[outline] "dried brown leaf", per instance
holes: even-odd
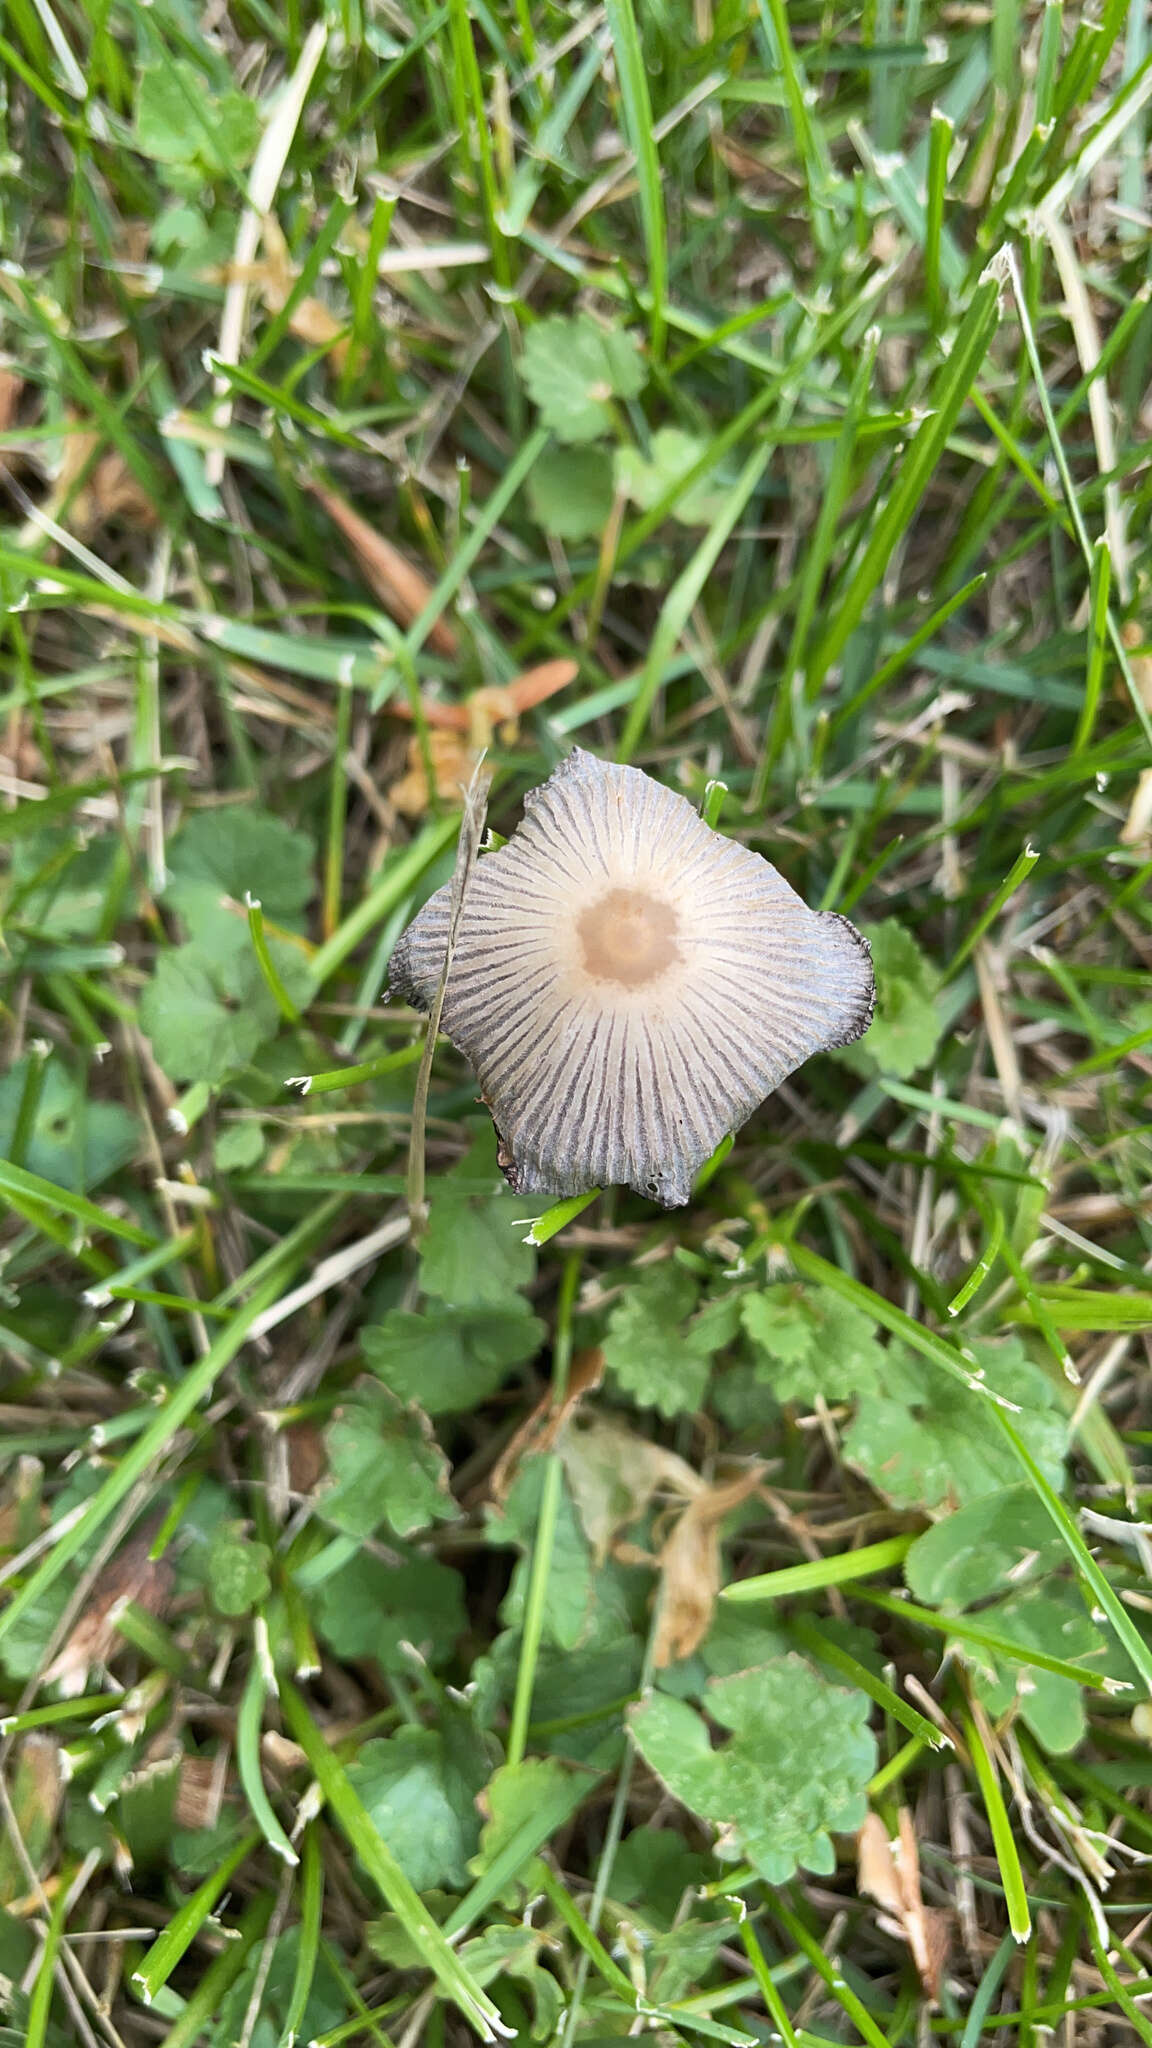
[[[217,1760],[211,1755],[185,1754],[181,1760],[174,1812],[175,1826],[191,1829],[214,1827],[219,1818],[221,1802],[222,1776]]]
[[[15,1830],[0,1828],[0,1906],[9,1906],[26,1895],[29,1881],[25,1859],[41,1875],[48,1865],[50,1848],[61,1804],[64,1782],[59,1745],[49,1731],[32,1731],[23,1737],[9,1772],[10,1801]]]
[[[481,688],[462,702],[446,702],[433,698],[423,698],[420,711],[426,725],[468,735],[476,748],[486,747],[499,727],[500,738],[511,745],[517,735],[519,718],[568,686],[579,673],[577,662],[564,658],[543,663],[527,670],[507,685]],[[413,717],[412,705],[405,698],[395,698],[386,706],[390,714],[408,720]]]
[[[754,1468],[725,1483],[708,1487],[694,1496],[680,1515],[659,1556],[662,1588],[654,1651],[654,1663],[660,1669],[693,1653],[709,1632],[721,1583],[720,1526],[727,1514],[758,1488],[761,1468]]]
[[[583,1527],[598,1563],[603,1563],[621,1530],[641,1517],[654,1497],[661,1492],[689,1501],[705,1489],[705,1481],[677,1454],[636,1435],[621,1423],[596,1416],[564,1431],[559,1447],[568,1483]]]
[[[416,620],[431,595],[432,585],[408,559],[342,499],[314,480],[309,487],[351,546],[365,580],[390,615],[404,627]],[[431,627],[428,637],[430,647],[451,658],[459,653],[457,635],[442,618]]]
[[[561,1430],[588,1393],[599,1387],[603,1374],[603,1353],[597,1348],[578,1352],[573,1359],[564,1398],[558,1403],[551,1388],[511,1439],[493,1468],[490,1484],[490,1497],[498,1503],[505,1499],[519,1465],[526,1456],[547,1452],[553,1447]]]
[[[129,469],[118,449],[108,449],[93,463],[92,458],[102,439],[98,433],[76,430],[66,438],[61,467],[44,511],[53,519],[63,516],[70,531],[82,539],[101,533],[118,519],[145,528],[156,525],[157,514],[152,499]]]
[[[264,259],[247,264],[228,264],[217,274],[225,285],[239,283],[259,294],[270,311],[279,314],[288,302],[297,282],[298,273],[292,264],[286,239],[274,214],[268,213],[263,222]],[[343,368],[348,352],[347,321],[339,319],[320,299],[309,296],[297,302],[290,311],[288,325],[294,335],[311,347],[328,347],[332,366],[338,371]]]
[[[918,1850],[911,1812],[902,1807],[899,1819],[899,1836],[892,1842],[878,1813],[870,1812],[857,1838],[859,1890],[868,1893],[882,1909],[877,1922],[882,1931],[907,1943],[927,1995],[937,2003],[950,1945],[950,1915],[942,1909],[925,1907],[921,1892]]]
[[[0,431],[6,431],[12,426],[16,418],[20,400],[25,387],[25,380],[17,373],[6,368],[0,368]]]
[[[290,1485],[295,1493],[304,1496],[313,1494],[327,1470],[327,1454],[322,1432],[312,1423],[302,1422],[293,1425],[285,1431]]]
[[[117,1620],[130,1600],[154,1615],[163,1611],[172,1583],[172,1568],[167,1559],[152,1560],[148,1553],[154,1531],[133,1540],[110,1562],[93,1591],[88,1604],[44,1675],[44,1683],[58,1685],[64,1697],[76,1697],[83,1691],[90,1667],[107,1665],[117,1646]]]
[[[464,793],[482,750],[473,748],[455,732],[434,730],[428,733],[428,753],[438,800],[458,806],[463,803]],[[423,816],[430,809],[431,798],[423,750],[418,737],[414,735],[407,747],[407,771],[388,788],[388,796],[394,808],[404,816],[416,818]]]

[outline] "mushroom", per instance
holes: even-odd
[[[876,993],[868,943],[844,916],[813,912],[764,858],[708,827],[686,799],[635,768],[612,765],[576,748],[526,800],[524,820],[505,845],[479,859],[464,903],[442,1014],[442,1029],[473,1065],[497,1129],[500,1164],[514,1190],[559,1197],[622,1183],[670,1208],[688,1203],[695,1176],[724,1136],[736,1130],[780,1083],[815,1052],[854,1042],[870,1025]],[[435,892],[400,939],[391,962],[390,992],[426,1012],[435,1000],[447,949],[451,885]]]

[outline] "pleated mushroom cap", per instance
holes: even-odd
[[[670,1208],[689,1202],[694,1177],[719,1143],[810,1055],[860,1038],[872,1019],[874,982],[868,943],[844,917],[813,912],[765,859],[707,827],[687,800],[636,769],[606,764],[577,748],[525,802],[525,819],[503,848],[480,857],[465,902],[442,1015],[442,1029],[474,1066],[500,1138],[502,1167],[516,1190],[560,1197],[623,1183]],[[447,948],[450,886],[432,896],[400,940],[389,972],[392,993],[426,1011],[435,999]]]

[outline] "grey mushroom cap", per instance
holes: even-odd
[[[558,1198],[613,1184],[627,1185],[669,1208],[688,1203],[695,1176],[724,1136],[736,1130],[780,1083],[814,1053],[856,1041],[872,1022],[875,990],[869,944],[844,916],[812,911],[767,860],[708,827],[687,800],[637,769],[607,764],[578,748],[525,801],[525,818],[504,847],[479,858],[466,896],[443,1008],[442,1029],[474,1067],[500,1139],[500,1162],[514,1189]],[[451,885],[433,895],[398,942],[390,968],[390,993],[426,1011],[435,999],[447,950]]]

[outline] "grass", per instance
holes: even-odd
[[[407,6],[216,10],[15,0],[0,36],[2,155],[0,957],[0,2043],[40,2048],[279,2048],[512,2036],[570,2047],[638,2033],[727,2045],[1148,2039],[1149,1401],[1152,972],[1151,287],[1145,184],[1152,59],[1142,7],[740,4]],[[881,999],[871,1035],[788,1081],[669,1216],[620,1191],[536,1207],[504,1191],[472,1076],[441,1038],[427,1080],[419,1020],[380,999],[398,933],[454,864],[461,790],[484,752],[496,834],[573,743],[655,773],[873,939]]]

